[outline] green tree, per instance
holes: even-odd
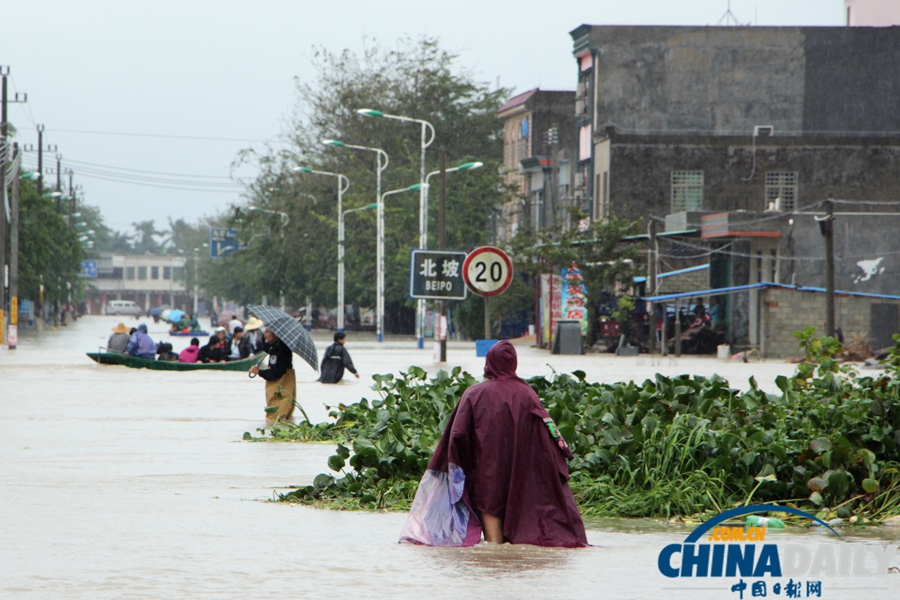
[[[404,188],[420,180],[420,125],[360,116],[355,109],[367,107],[394,114],[427,120],[434,126],[436,137],[428,152],[427,171],[438,170],[439,148],[444,150],[448,167],[475,160],[486,163],[483,169],[447,176],[448,248],[466,251],[485,242],[490,211],[510,198],[497,169],[502,163],[502,126],[495,114],[510,90],[490,88],[458,65],[458,56],[441,49],[436,39],[402,39],[394,50],[375,45],[360,55],[347,50],[337,55],[321,48],[313,54],[318,76],[310,82],[297,81],[297,108],[284,137],[288,147],[263,153],[247,151],[238,156],[238,162],[252,162],[260,168],[260,175],[248,188],[246,196],[251,205],[289,213],[289,224],[282,228],[278,216],[243,211],[231,215],[249,246],[220,263],[233,276],[226,282],[210,283],[225,292],[276,297],[283,291],[292,305],[303,304],[307,296],[317,303],[336,305],[337,235],[336,178],[296,173],[292,168],[301,166],[348,175],[352,186],[343,198],[345,209],[376,202],[375,153],[322,145],[323,138],[339,139],[349,144],[383,148],[391,160],[382,180],[382,191]],[[388,197],[385,203],[386,329],[393,332],[412,332],[414,304],[407,299],[410,249],[418,246],[419,194],[411,192]],[[376,305],[376,248],[375,211],[349,215],[346,222],[345,295],[347,304]],[[429,222],[429,247],[437,248],[438,177],[431,178]]]
[[[639,223],[628,220],[613,218],[606,221],[592,221],[588,230],[553,228],[535,232],[527,231],[519,234],[510,242],[516,269],[533,277],[545,273],[559,274],[560,269],[576,263],[581,271],[587,289],[590,324],[588,342],[593,343],[598,337],[598,325],[596,311],[602,292],[631,287],[636,270],[635,263],[640,251],[640,245],[625,242],[623,238],[639,233]],[[572,221],[576,222],[585,215],[578,214]],[[515,296],[509,300],[515,302]]]
[[[133,251],[137,254],[163,254],[163,247],[162,243],[156,240],[157,237],[163,238],[167,232],[164,230],[156,230],[154,221],[151,220],[132,223],[136,233],[134,240]]]
[[[64,217],[57,213],[54,200],[40,196],[31,181],[21,181],[19,191],[19,297],[38,300],[40,285],[45,285],[45,305],[68,299],[69,290],[67,284],[72,284],[72,299],[79,299],[82,289],[79,275],[83,252],[77,233]]]

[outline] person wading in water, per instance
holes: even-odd
[[[320,369],[320,373],[319,381],[323,383],[336,383],[340,382],[343,376],[345,368],[354,374],[356,378],[360,377],[344,345],[346,336],[344,332],[336,332],[334,335],[334,343],[327,348],[323,357]]]
[[[290,421],[292,417],[296,395],[296,383],[295,372],[292,367],[292,352],[284,342],[280,340],[276,334],[267,328],[264,334],[265,345],[264,350],[268,355],[267,368],[260,369],[257,365],[252,366],[249,371],[252,376],[257,374],[266,381],[266,397],[267,407],[278,406],[277,410],[273,413],[266,413],[267,423],[272,424],[279,418],[283,421]]]

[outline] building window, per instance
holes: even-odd
[[[768,172],[765,176],[765,191],[766,209],[771,209],[791,212],[795,209],[797,193],[797,182],[798,178],[796,172]]]
[[[184,267],[174,267],[173,274],[173,279],[177,281],[185,281],[185,271]]]
[[[127,267],[126,268],[126,279],[129,280],[134,280],[135,278],[135,267],[131,266]]]
[[[138,269],[138,279],[141,280],[146,280],[147,278],[147,267],[145,266],[139,266]]]
[[[671,175],[672,189],[672,212],[675,213],[685,211],[696,211],[702,209],[703,189],[703,171],[673,171]]]
[[[159,267],[157,266],[152,266],[151,269],[151,279],[155,280],[159,279]]]
[[[163,280],[167,280],[171,279],[171,267],[167,266],[163,267]]]

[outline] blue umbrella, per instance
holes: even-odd
[[[172,323],[176,323],[181,320],[181,318],[185,315],[184,311],[177,309],[173,309],[169,311],[168,317],[168,321]]]
[[[314,370],[318,371],[318,357],[315,344],[303,325],[295,319],[279,309],[265,305],[247,305],[248,310],[262,321],[264,325],[286,344],[291,351],[297,354],[312,366]]]

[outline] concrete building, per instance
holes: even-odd
[[[568,223],[569,207],[580,207],[582,202],[581,186],[576,186],[574,175],[575,149],[575,97],[572,91],[544,91],[536,88],[513,97],[498,110],[498,117],[504,122],[504,183],[518,190],[521,198],[503,207],[503,216],[496,221],[502,229],[495,231],[495,239],[508,240],[522,227],[542,228],[557,222]]]
[[[824,246],[816,217],[823,218],[827,199],[835,199],[836,287],[852,294],[900,296],[900,235],[900,168],[900,77],[900,28],[846,27],[616,27],[584,25],[571,32],[578,69],[579,166],[595,220],[615,216],[654,222],[669,235],[658,238],[654,256],[663,274],[708,264],[709,289],[769,283],[824,288]],[[738,346],[760,346],[765,335],[764,316],[768,307],[756,291],[722,295],[729,319],[729,342]],[[657,280],[662,294],[667,287],[663,277]],[[802,318],[824,321],[806,311]]]
[[[186,258],[176,256],[136,255],[124,255],[102,254],[98,260],[97,277],[86,280],[86,291],[89,314],[103,314],[108,300],[130,300],[135,302],[146,310],[158,306],[166,306],[191,310],[193,298],[185,286],[184,270]]]
[[[900,95],[893,92],[900,83],[900,67],[895,59],[900,49],[900,28],[708,27],[615,27],[583,25],[571,32],[579,71],[578,95],[579,168],[586,183],[594,218],[616,215],[633,217],[707,208],[711,201],[732,209],[766,207],[763,192],[767,173],[795,173],[801,168],[790,163],[794,158],[816,164],[823,176],[792,181],[788,175],[778,178],[810,196],[824,187],[844,198],[856,192],[870,197],[894,186],[894,181],[870,184],[882,174],[872,172],[866,181],[842,175],[845,165],[870,171],[868,151],[873,143],[886,158],[879,166],[890,166],[900,146]],[[719,172],[709,172],[706,163],[712,157]],[[758,157],[757,146],[770,155]],[[820,152],[833,149],[831,158]]]

